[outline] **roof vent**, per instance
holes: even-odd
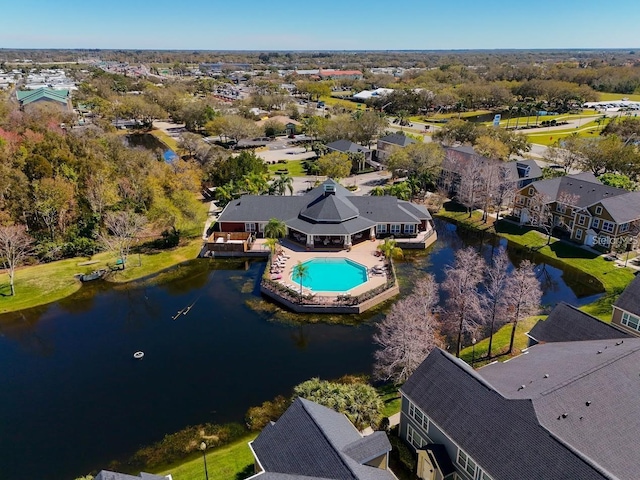
[[[545,378],[549,378],[549,374],[545,374],[544,377]]]
[[[567,413],[564,413],[560,416],[564,419],[565,417],[566,419],[568,415]]]
[[[518,389],[518,391],[523,390],[521,389],[525,389],[525,385],[521,385]]]
[[[601,354],[602,352],[602,350],[598,350],[597,353],[597,354]]]
[[[623,344],[623,340],[619,341],[621,342],[616,342],[615,345],[618,346],[622,344]]]
[[[324,191],[325,195],[335,194],[336,193],[336,189],[334,184],[325,184],[324,187]]]
[[[591,402],[592,401],[587,401],[585,402],[586,406],[590,406]]]

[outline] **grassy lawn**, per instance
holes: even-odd
[[[640,101],[640,94],[630,94],[608,93],[604,93],[602,92],[598,94],[600,101],[604,101],[621,100],[625,98],[632,101]]]
[[[491,110],[476,110],[464,112],[438,113],[432,115],[415,117],[410,117],[415,119],[415,121],[429,121],[429,119],[436,119],[438,120],[447,119],[468,118],[491,113]]]
[[[178,150],[178,144],[176,140],[171,137],[163,131],[159,130],[152,130],[149,132],[159,140],[168,146],[171,150],[176,151]]]
[[[611,313],[611,306],[617,297],[634,278],[633,272],[629,269],[617,267],[614,262],[606,261],[601,257],[583,249],[558,240],[552,239],[548,246],[546,236],[539,232],[530,228],[522,227],[506,222],[500,222],[495,226],[491,222],[482,223],[480,212],[473,212],[472,218],[468,219],[468,214],[447,204],[447,209],[441,209],[437,216],[449,219],[472,228],[480,230],[487,230],[500,236],[515,244],[547,257],[552,262],[563,263],[589,275],[600,282],[605,292],[603,296],[595,302],[581,307],[582,310],[599,318],[604,321],[610,321]]]
[[[531,133],[531,134],[524,133],[526,136],[529,142],[544,145],[551,145],[560,139],[576,133],[581,137],[597,137],[600,132],[608,122],[608,120],[606,120],[599,125],[594,121],[589,122],[577,128],[576,127],[558,130],[550,130],[546,132]]]
[[[288,169],[288,176],[296,177],[307,176],[306,171],[303,166],[303,160],[289,160],[284,163],[280,163],[272,164],[268,165],[268,171],[275,175],[277,170]]]
[[[398,387],[392,384],[388,384],[378,388],[378,393],[384,402],[383,417],[388,417],[394,414],[399,412],[401,407],[401,400],[400,395],[398,391]]]
[[[8,274],[4,273],[0,274],[0,313],[5,313],[20,310],[50,303],[66,297],[80,289],[82,283],[73,276],[78,273],[85,274],[98,269],[107,267],[107,263],[115,263],[116,255],[110,252],[103,252],[88,258],[75,258],[21,268],[16,271],[15,280],[16,295],[12,297],[9,294]],[[189,241],[186,245],[172,249],[154,252],[130,255],[127,268],[119,271],[110,272],[107,279],[114,282],[125,282],[145,277],[182,262],[195,258],[200,250],[203,241],[199,239]],[[87,265],[82,265],[86,262],[92,262]]]
[[[485,359],[488,350],[489,338],[486,338],[477,342],[474,350],[473,346],[468,346],[461,350],[461,358],[470,365],[475,357],[474,366],[478,367],[495,360],[502,361],[507,358],[507,353],[509,345],[512,328],[512,324],[507,324],[496,331],[493,338],[492,353],[492,360]],[[519,321],[516,327],[516,334],[514,340],[514,354],[516,355],[520,353],[522,349],[526,348],[528,344],[528,337],[524,334],[532,329],[537,321],[544,318],[544,316],[534,316]],[[503,356],[506,358],[499,358]]]
[[[358,103],[348,100],[333,97],[323,96],[319,100],[324,101],[327,106],[340,106],[347,109],[354,110],[358,109]],[[366,105],[362,102],[360,109],[366,109]]]
[[[239,480],[247,477],[253,474],[253,467],[254,459],[249,447],[248,442],[254,439],[258,434],[252,434],[228,445],[220,448],[209,451],[206,456],[207,462],[207,467],[209,478],[217,480]],[[160,472],[153,472],[162,475],[171,474],[174,480],[201,480],[205,477],[204,472],[204,463],[201,453],[185,462],[166,467]]]

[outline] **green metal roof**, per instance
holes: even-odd
[[[68,100],[69,92],[68,90],[55,90],[43,87],[32,91],[17,91],[17,97],[22,106],[38,100],[45,99],[56,101],[66,104]]]

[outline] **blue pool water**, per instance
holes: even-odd
[[[362,265],[345,258],[316,258],[303,263],[308,268],[306,277],[302,279],[303,286],[315,291],[345,292],[367,281],[367,268]],[[292,281],[299,286],[299,279],[297,275],[293,274]]]

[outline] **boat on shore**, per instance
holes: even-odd
[[[101,278],[105,276],[107,272],[107,269],[100,269],[92,272],[88,274],[81,274],[79,277],[82,282],[86,282],[96,280]]]

